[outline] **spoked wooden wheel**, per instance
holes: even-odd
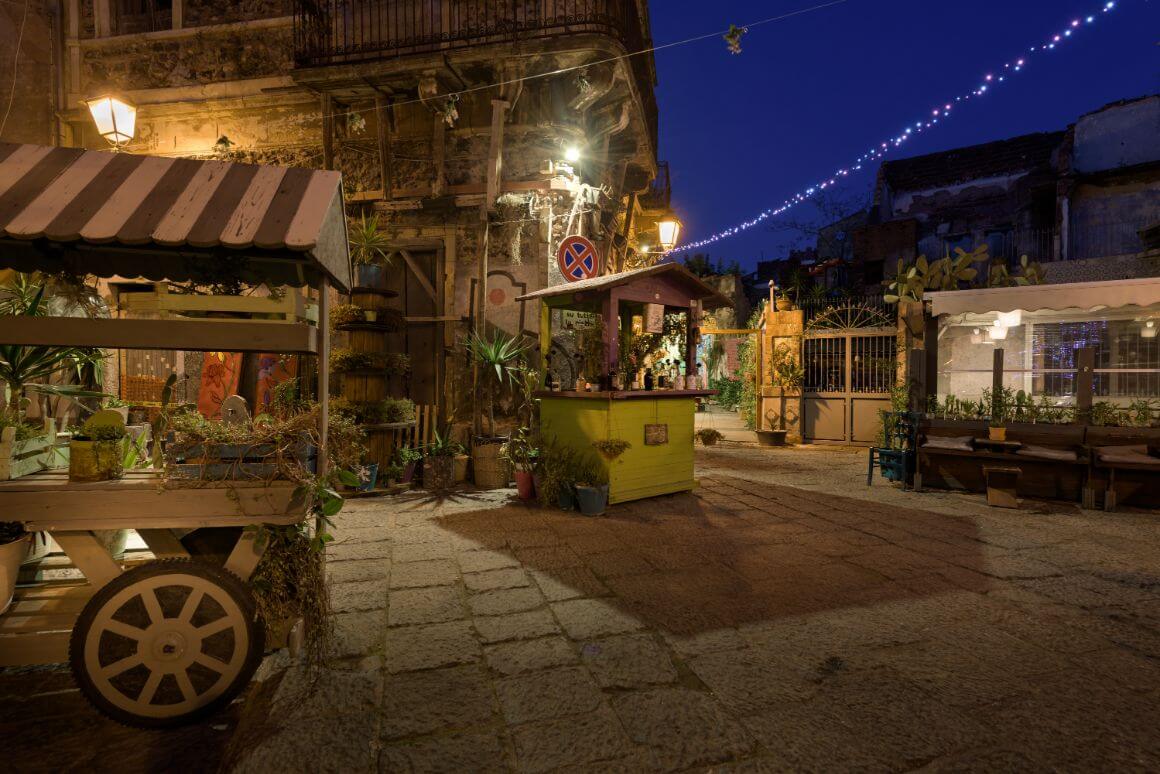
[[[100,589],[84,607],[70,639],[70,662],[79,687],[99,711],[120,722],[143,727],[163,727],[185,723],[212,712],[229,702],[250,681],[264,650],[264,627],[257,619],[250,591],[236,576],[220,567],[186,560],[156,561],[127,571]]]

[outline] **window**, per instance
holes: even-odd
[[[113,28],[121,35],[172,29],[172,0],[117,0],[113,7],[114,16]]]
[[[990,230],[985,233],[985,241],[988,248],[988,252],[992,259],[1002,259],[1009,267],[1013,268],[1019,265],[1019,261],[1011,228]]]
[[[954,256],[956,249],[961,249],[965,252],[969,252],[973,249],[974,241],[970,234],[959,234],[961,235],[947,236],[943,238],[943,255],[937,256],[940,258],[946,255]]]

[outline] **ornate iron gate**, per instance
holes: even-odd
[[[846,306],[826,310],[807,324],[803,341],[802,363],[805,373],[803,389],[802,422],[803,441],[810,442],[867,445],[875,443],[879,425],[879,411],[890,407],[890,390],[896,384],[897,362],[897,329],[888,316],[877,309],[859,306]]]

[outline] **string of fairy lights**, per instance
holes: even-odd
[[[960,106],[973,100],[978,100],[1026,69],[1036,60],[1065,44],[1084,28],[1095,24],[1100,15],[1109,13],[1117,7],[1115,0],[1107,0],[1097,12],[1084,16],[1072,18],[1064,28],[1046,38],[1044,42],[1028,47],[1027,52],[1017,56],[984,75],[978,85],[970,91],[935,103],[923,117],[904,126],[898,134],[878,143],[856,158],[852,164],[835,170],[832,174],[797,192],[777,206],[766,209],[753,218],[699,240],[681,245],[675,252],[685,253],[717,242],[748,230],[782,214],[871,164],[885,158],[892,150],[902,147],[911,139],[924,132],[928,132],[952,117]]]

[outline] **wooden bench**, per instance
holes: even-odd
[[[1088,427],[1086,441],[1089,452],[1089,468],[1088,483],[1084,491],[1084,507],[1096,508],[1101,494],[1105,511],[1114,511],[1122,502],[1144,507],[1160,507],[1160,458],[1148,455],[1147,447],[1160,445],[1160,429],[1133,428]],[[1104,452],[1109,447],[1136,447],[1143,451],[1139,454]],[[1113,459],[1105,458],[1109,454]]]
[[[1044,425],[1013,423],[1007,427],[1007,439],[1024,445],[1016,452],[980,449],[971,443],[969,449],[938,448],[927,445],[931,438],[966,437],[987,438],[987,427],[983,421],[959,421],[931,418],[924,421],[920,431],[916,488],[931,485],[937,488],[958,489],[982,493],[988,490],[985,466],[1016,468],[1020,471],[1019,494],[1031,497],[1080,501],[1088,472],[1088,460],[1084,442],[1084,427],[1076,425]]]

